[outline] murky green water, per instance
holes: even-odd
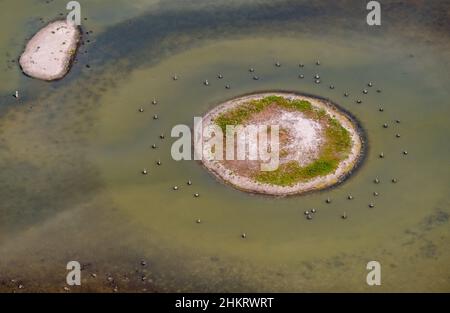
[[[0,121],[0,291],[18,289],[15,280],[23,283],[26,290],[63,290],[67,261],[77,260],[84,264],[82,290],[111,291],[114,284],[121,290],[200,291],[450,291],[449,162],[449,59],[448,4],[441,0],[434,3],[392,1],[383,6],[383,27],[374,30],[365,25],[365,8],[357,1],[200,1],[117,1],[113,5],[99,0],[82,7],[84,30],[93,30],[79,51],[78,62],[64,80],[47,84],[25,77],[11,60],[18,58],[26,40],[40,25],[64,12],[65,1],[7,1],[1,1],[0,53],[1,57]],[[369,150],[363,166],[348,180],[334,189],[297,197],[275,198],[244,194],[218,182],[195,161],[174,162],[170,156],[170,128],[181,123],[192,126],[193,119],[228,98],[263,89],[295,90],[330,98],[358,117],[367,133]],[[366,283],[366,264],[375,259],[382,265],[382,286],[370,288]],[[305,219],[302,211],[315,207],[318,211],[312,222]],[[255,81],[247,69],[252,66],[261,80]],[[311,77],[319,72],[322,83],[317,86]],[[105,279],[110,273],[116,278],[113,284]],[[20,89],[20,101],[10,96]],[[144,268],[139,264],[143,258],[150,264]],[[142,273],[153,281],[140,281]],[[150,171],[148,175],[139,174],[144,167]],[[274,61],[281,61],[282,67],[274,67]],[[201,84],[206,78],[211,84],[207,87]],[[339,218],[346,211],[347,220]],[[382,151],[386,158],[377,158]],[[379,176],[380,184],[372,183]]]

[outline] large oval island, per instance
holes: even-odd
[[[217,106],[204,115],[201,125],[196,128],[197,132],[207,133],[212,135],[202,137],[203,149],[201,163],[220,180],[238,189],[249,192],[280,196],[298,194],[326,188],[343,181],[355,168],[359,163],[363,154],[364,137],[358,122],[346,112],[327,100],[317,97],[290,92],[264,92],[235,98]],[[251,147],[260,144],[263,137],[266,138],[267,152],[273,152],[276,148],[277,167],[263,169],[268,160],[251,158]],[[237,128],[248,129],[248,126],[256,127],[259,133],[255,136],[248,136],[239,143]],[[216,133],[223,137],[223,152],[209,142],[214,138],[210,128],[217,129]],[[271,134],[275,129],[278,134],[277,141],[272,139]],[[241,145],[241,158],[238,157],[238,144]],[[267,129],[265,136],[261,137],[261,130]],[[219,153],[223,157],[216,157]]]
[[[77,49],[81,34],[80,28],[73,23],[63,20],[59,20],[49,24],[37,32],[29,41],[26,46],[25,50],[20,57],[19,62],[23,72],[28,76],[39,79],[49,81],[60,79],[66,75],[69,70]]]

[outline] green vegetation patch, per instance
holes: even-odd
[[[297,183],[309,180],[316,177],[328,175],[336,170],[340,162],[347,157],[351,149],[352,140],[349,132],[340,124],[338,120],[332,117],[323,109],[314,108],[310,102],[305,100],[291,100],[281,96],[268,96],[258,100],[252,100],[232,110],[223,113],[217,117],[215,121],[225,133],[227,125],[236,125],[245,123],[253,114],[263,111],[266,107],[272,104],[276,104],[288,109],[301,111],[308,117],[316,120],[325,125],[325,142],[322,147],[318,159],[307,165],[302,167],[297,161],[292,161],[282,164],[274,171],[268,171],[258,172],[253,178],[259,182],[282,186],[291,186]]]

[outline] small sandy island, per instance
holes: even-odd
[[[77,49],[81,34],[79,27],[72,23],[67,23],[66,20],[60,20],[51,23],[40,30],[30,39],[26,46],[25,50],[21,56],[19,62],[24,73],[34,78],[50,81],[60,79],[66,75],[69,70]]]
[[[360,129],[355,119],[332,103],[324,99],[290,92],[265,92],[248,95],[230,100],[214,108],[203,117],[202,127],[204,131],[209,126],[217,126],[222,129],[224,146],[222,159],[212,159],[210,154],[202,158],[203,165],[218,178],[240,190],[256,193],[281,196],[296,194],[327,188],[344,180],[353,170],[359,162],[363,153],[363,137]],[[256,143],[249,139],[246,143],[246,159],[230,159],[226,157],[227,125],[257,126],[268,125],[276,125],[279,130],[278,143],[277,147],[279,164],[276,169],[268,171],[261,170],[261,164],[268,160],[256,160],[248,157],[249,148]],[[268,138],[268,152],[272,149],[270,142],[270,126],[265,137]],[[235,139],[232,144],[237,152],[237,147]],[[204,139],[205,143],[212,138]]]

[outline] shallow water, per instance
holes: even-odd
[[[26,40],[39,26],[39,16],[49,21],[64,11],[65,1],[3,1],[1,5],[11,10],[0,21],[11,29],[0,28],[2,64],[0,102],[0,290],[18,289],[9,279],[21,280],[27,290],[63,290],[66,262],[77,259],[85,265],[87,273],[100,273],[96,279],[84,274],[81,290],[112,291],[105,275],[112,273],[120,290],[201,291],[450,291],[449,160],[448,136],[449,62],[448,4],[440,0],[431,5],[419,0],[413,5],[394,0],[385,5],[382,29],[374,29],[365,26],[365,9],[356,1],[324,1],[319,4],[302,1],[199,1],[168,2],[118,1],[106,9],[103,1],[90,1],[83,27],[94,32],[78,54],[78,61],[64,80],[47,84],[25,77],[10,59],[17,58]],[[279,198],[250,195],[219,183],[195,161],[174,162],[170,155],[170,128],[181,123],[192,126],[194,116],[200,116],[220,102],[245,93],[268,89],[292,90],[327,97],[352,113],[362,124],[368,136],[368,154],[362,167],[345,182],[334,189],[295,197]],[[382,265],[382,286],[370,288],[366,283],[366,264],[375,259]],[[318,208],[314,220],[305,220],[303,210]],[[261,80],[255,81],[247,70],[251,65]],[[313,82],[313,74],[320,73],[322,84]],[[20,102],[10,95],[20,89]],[[153,282],[139,280],[144,272]],[[150,264],[143,269],[139,263],[142,258]],[[150,171],[148,175],[139,174],[144,167]],[[339,218],[346,211],[347,220]],[[207,78],[211,86],[202,85]],[[386,158],[377,158],[382,151]],[[372,183],[379,176],[380,184]]]

